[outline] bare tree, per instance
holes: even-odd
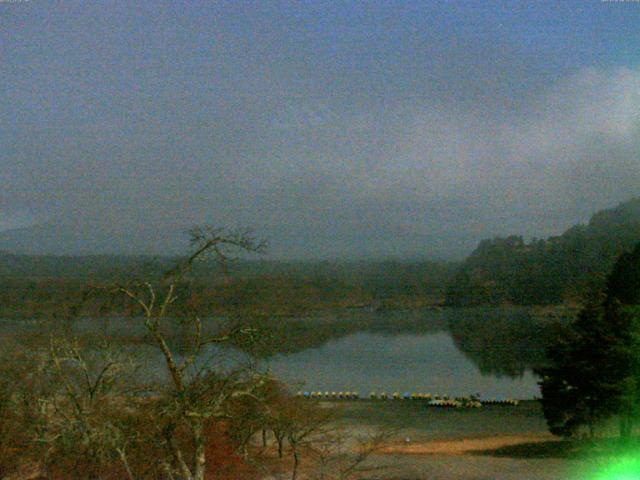
[[[133,420],[145,411],[132,403],[135,398],[130,389],[135,368],[131,358],[105,344],[88,349],[80,345],[79,341],[66,338],[52,339],[41,378],[49,387],[39,395],[40,427],[36,433],[36,441],[44,446],[44,466],[47,471],[62,472],[70,468],[79,475],[100,479],[105,471],[120,472],[119,476],[133,480],[138,477],[129,455],[129,449],[135,445],[149,440],[150,435],[143,436],[143,431],[133,427],[140,423]]]
[[[348,480],[373,469],[366,464],[371,455],[380,449],[395,433],[390,429],[377,430],[369,434],[353,435],[348,429],[340,425],[339,414],[335,409],[325,408],[316,403],[303,398],[290,396],[283,390],[279,396],[270,400],[267,406],[269,428],[273,431],[277,443],[278,455],[281,459],[284,453],[290,455],[292,460],[290,480],[298,480],[303,460],[305,465],[305,478],[317,480]]]
[[[223,332],[210,333],[210,329],[205,329],[200,315],[189,307],[188,299],[180,298],[179,292],[189,295],[185,286],[195,263],[206,257],[211,257],[223,268],[223,272],[228,276],[228,263],[244,252],[263,253],[266,247],[264,242],[255,238],[249,231],[231,231],[205,226],[190,230],[192,253],[181,260],[156,283],[149,281],[109,287],[111,294],[128,299],[142,316],[143,323],[154,345],[160,350],[169,380],[169,387],[162,394],[160,413],[164,420],[163,433],[165,443],[171,455],[171,461],[168,468],[185,480],[203,480],[206,468],[206,427],[211,420],[226,418],[225,408],[230,400],[254,395],[264,379],[249,366],[228,371],[218,371],[198,361],[209,346],[237,342],[250,342],[256,335],[255,329],[244,327],[232,328]],[[167,324],[182,325],[187,334],[179,356],[170,345],[170,333],[167,329]],[[189,449],[178,438],[186,433],[193,448]]]
[[[317,439],[315,444],[316,462],[315,474],[310,478],[317,480],[349,480],[362,474],[377,470],[383,470],[387,466],[368,466],[367,462],[371,456],[380,450],[395,435],[395,431],[391,429],[385,429],[368,434],[354,435],[347,434],[343,429],[338,428],[333,431],[326,432],[323,438]]]
[[[282,390],[279,395],[269,401],[266,414],[266,424],[273,434],[277,444],[278,457],[283,458],[285,450],[285,440],[288,446],[287,451],[292,457],[292,480],[296,480],[303,455],[310,450],[316,438],[320,437],[329,424],[333,417],[332,412],[326,409],[319,408],[316,404],[297,397],[292,397]]]
[[[34,451],[34,446],[31,440],[32,432],[36,429],[39,405],[39,379],[40,357],[18,342],[13,338],[2,336],[0,340],[3,346],[0,352],[0,478],[21,471],[23,466],[33,462],[37,456]]]

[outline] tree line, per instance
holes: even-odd
[[[527,242],[520,236],[483,240],[469,257],[465,260],[448,285],[446,293],[446,304],[454,306],[465,306],[491,304],[544,305],[566,303],[583,303],[583,293],[604,286],[607,275],[619,255],[632,248],[640,239],[640,197],[622,203],[612,209],[601,211],[593,215],[588,224],[574,226],[561,235],[544,240],[536,239]]]
[[[298,315],[316,311],[350,308],[416,308],[443,303],[446,285],[457,265],[452,263],[425,261],[329,261],[287,262],[243,258],[234,262],[233,268],[225,272],[214,259],[204,259],[195,265],[190,275],[193,296],[202,299],[201,308],[209,315],[234,315],[243,312],[260,312],[264,315]],[[180,259],[176,257],[144,257],[109,256],[67,257],[18,255],[0,252],[0,316],[4,318],[45,318],[57,313],[61,305],[72,306],[80,300],[81,291],[87,283],[139,280],[137,281],[160,280],[164,272]]]

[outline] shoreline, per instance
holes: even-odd
[[[389,455],[463,455],[483,452],[490,454],[490,451],[508,447],[547,442],[562,441],[550,434],[532,432],[517,435],[509,434],[504,434],[481,436],[465,436],[460,438],[420,441],[414,441],[394,442],[380,449],[379,453]]]

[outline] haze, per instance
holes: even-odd
[[[172,253],[182,248],[182,230],[196,223],[251,227],[270,241],[273,258],[338,258],[383,257],[461,258],[483,238],[514,233],[542,237],[559,233],[594,212],[640,194],[640,9],[635,2],[356,2],[62,1],[0,1],[0,229],[0,249],[42,253]]]

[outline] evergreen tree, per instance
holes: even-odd
[[[618,379],[620,360],[613,352],[617,351],[618,340],[606,323],[601,303],[595,300],[585,307],[566,331],[548,349],[549,366],[538,371],[541,378],[542,407],[551,432],[563,436],[571,436],[583,425],[588,426],[591,434],[597,421],[612,415],[618,411],[618,399],[621,393]]]
[[[582,426],[588,426],[592,434],[596,422],[617,414],[620,419],[620,434],[625,437],[630,435],[633,419],[640,395],[640,287],[640,243],[633,252],[620,256],[607,280],[606,294],[593,296],[574,321],[547,349],[548,366],[539,370],[543,410],[551,432],[563,436],[571,436]]]

